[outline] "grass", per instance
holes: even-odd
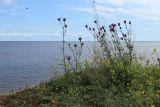
[[[25,107],[61,107],[59,106],[66,107],[159,107],[160,105],[159,100],[160,102],[160,68],[156,66],[151,65],[143,66],[137,63],[133,63],[131,67],[132,71],[130,75],[125,76],[123,66],[121,69],[121,74],[117,77],[116,73],[110,64],[108,60],[104,60],[103,62],[98,62],[100,66],[96,68],[88,62],[86,63],[84,68],[80,75],[80,80],[79,77],[75,78],[75,74],[72,72],[68,73],[68,80],[66,81],[65,75],[60,76],[55,79],[50,80],[49,82],[43,83],[35,87],[26,89],[20,92],[10,95],[0,96],[0,105],[6,107],[16,107],[20,106]]]

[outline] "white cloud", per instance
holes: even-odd
[[[12,4],[14,0],[0,0],[0,4],[4,4],[7,5]]]
[[[143,19],[147,19],[153,21],[160,21],[160,16],[159,12],[160,8],[160,0],[95,0],[96,4],[97,12],[102,15],[114,15],[119,14],[117,13],[124,15],[122,14],[126,15],[135,16]],[[92,9],[92,8],[77,7],[75,8],[71,8],[78,11],[82,11],[91,13]]]
[[[37,32],[8,32],[2,29],[0,29],[0,36],[13,37],[13,36],[17,37],[15,36],[22,37],[27,37],[36,36],[34,37],[38,36],[36,37],[41,36],[53,36],[51,35],[56,36],[61,36],[62,34],[63,33],[55,32],[39,32],[41,33]],[[83,33],[66,33],[66,36],[71,36],[84,35]]]

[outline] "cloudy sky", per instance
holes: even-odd
[[[66,38],[66,40],[76,40],[80,35],[85,40],[93,40],[93,38],[84,27],[86,24],[93,25],[94,16],[92,6],[92,0],[0,0],[0,41],[44,41],[42,40],[49,41],[58,41],[62,39],[61,32],[61,28],[57,20],[58,17],[67,17],[68,28]],[[107,26],[112,23],[124,22],[122,21],[124,20],[132,21],[134,35],[134,39],[138,41],[160,41],[160,0],[95,0],[96,4],[97,12],[98,12],[101,24]]]

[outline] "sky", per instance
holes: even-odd
[[[0,0],[0,41],[62,41],[62,29],[56,18],[63,17],[67,18],[67,26],[68,24],[67,34],[64,39],[71,41],[78,40],[78,37],[82,37],[84,41],[89,41],[94,40],[92,36],[85,28],[86,24],[93,26],[94,16],[92,0]],[[95,0],[96,7],[99,18],[101,24],[107,27],[109,24],[114,23],[123,22],[123,20],[132,21],[132,28],[134,40],[139,41],[160,41],[160,12],[159,14],[160,6],[160,0]]]

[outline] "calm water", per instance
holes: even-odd
[[[61,48],[60,50],[62,43],[60,42],[0,42],[0,93],[6,93],[11,91],[12,90],[17,90],[21,88],[25,87],[26,83],[28,85],[35,85],[42,81],[43,80],[47,80],[51,78],[54,73],[52,68],[57,68],[58,66],[56,65],[60,64],[60,59],[62,54]],[[139,55],[143,55],[146,54],[149,58],[153,49],[156,48],[159,52],[160,48],[160,42],[136,42],[135,44],[136,50]],[[86,53],[85,55],[87,57],[88,57]],[[51,66],[54,65],[54,67]],[[85,52],[88,53],[90,52]]]

